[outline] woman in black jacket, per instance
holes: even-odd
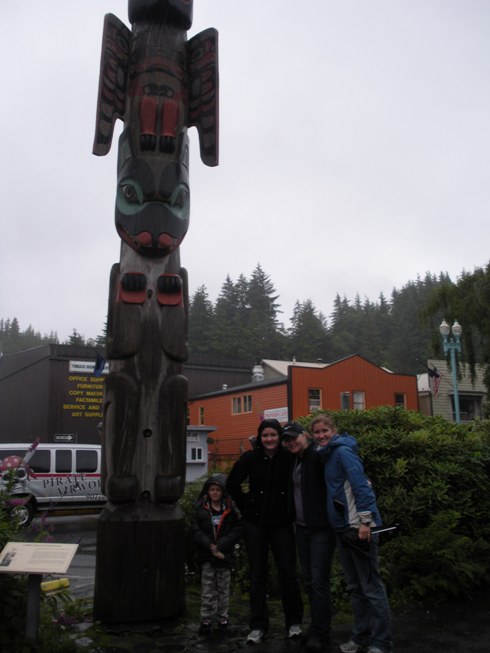
[[[295,464],[293,470],[293,492],[295,508],[295,523],[296,541],[303,580],[307,591],[310,604],[311,622],[305,647],[307,651],[324,651],[329,647],[331,638],[331,602],[330,581],[332,561],[335,548],[335,535],[328,522],[326,506],[327,504],[323,462],[317,452],[315,443],[309,443],[308,434],[301,425],[295,422],[289,422],[283,429],[284,446],[295,456]]]
[[[243,518],[244,536],[248,554],[250,583],[250,632],[247,643],[259,643],[267,632],[269,623],[266,595],[266,588],[269,548],[272,552],[278,572],[286,628],[289,638],[298,637],[301,633],[303,607],[296,569],[296,555],[293,525],[294,511],[292,496],[291,474],[294,457],[281,446],[282,428],[276,419],[262,421],[259,427],[255,450],[244,453],[232,468],[227,481],[227,489],[240,510]],[[248,484],[248,491],[244,491],[244,484]]]

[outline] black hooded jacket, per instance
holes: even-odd
[[[292,490],[292,469],[294,462],[294,456],[280,445],[274,457],[267,456],[263,449],[261,439],[259,434],[255,450],[244,452],[234,465],[227,479],[227,490],[241,511],[244,520],[263,526],[278,527],[287,525],[292,523],[294,516],[294,508]],[[244,491],[244,483],[248,483],[248,491]]]
[[[242,530],[240,516],[232,500],[226,493],[225,478],[224,474],[215,474],[205,482],[195,506],[195,513],[191,531],[193,540],[196,545],[197,558],[199,562],[211,562],[214,566],[225,567],[231,567],[233,563],[233,556],[234,546],[242,537]],[[208,495],[208,489],[211,484],[219,485],[223,490],[222,504],[224,509],[217,527],[213,527],[212,516],[212,510]],[[223,560],[218,558],[211,553],[210,546],[214,542],[217,546],[218,550],[226,556]]]

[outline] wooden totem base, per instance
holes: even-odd
[[[178,615],[185,609],[184,571],[184,527],[183,514],[180,506],[137,502],[132,504],[117,505],[109,503],[101,514],[97,526],[97,544],[94,605],[94,619],[107,624],[145,622],[154,622]]]

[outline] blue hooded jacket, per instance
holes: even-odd
[[[341,532],[351,527],[358,527],[361,522],[369,521],[372,527],[381,525],[381,519],[376,502],[376,498],[370,482],[365,473],[362,461],[357,452],[357,442],[355,438],[349,435],[335,434],[327,445],[319,450],[318,452],[324,462],[324,471],[327,490],[327,515],[332,528],[337,532]]]

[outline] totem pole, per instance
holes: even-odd
[[[184,490],[185,476],[187,381],[181,372],[186,355],[187,308],[188,298],[186,271],[180,267],[179,247],[188,229],[190,208],[189,189],[189,146],[187,127],[197,126],[202,161],[211,167],[218,164],[218,102],[217,31],[211,27],[187,41],[186,32],[192,25],[193,0],[128,0],[130,29],[111,13],[105,16],[101,62],[94,154],[106,155],[111,146],[114,123],[119,117],[124,123],[118,151],[115,223],[121,242],[120,262],[113,266],[110,279],[107,342],[110,371],[106,381],[102,438],[102,483],[108,502],[98,521],[94,616],[107,624],[158,620],[178,614],[184,608],[184,528],[182,511],[178,502]]]

